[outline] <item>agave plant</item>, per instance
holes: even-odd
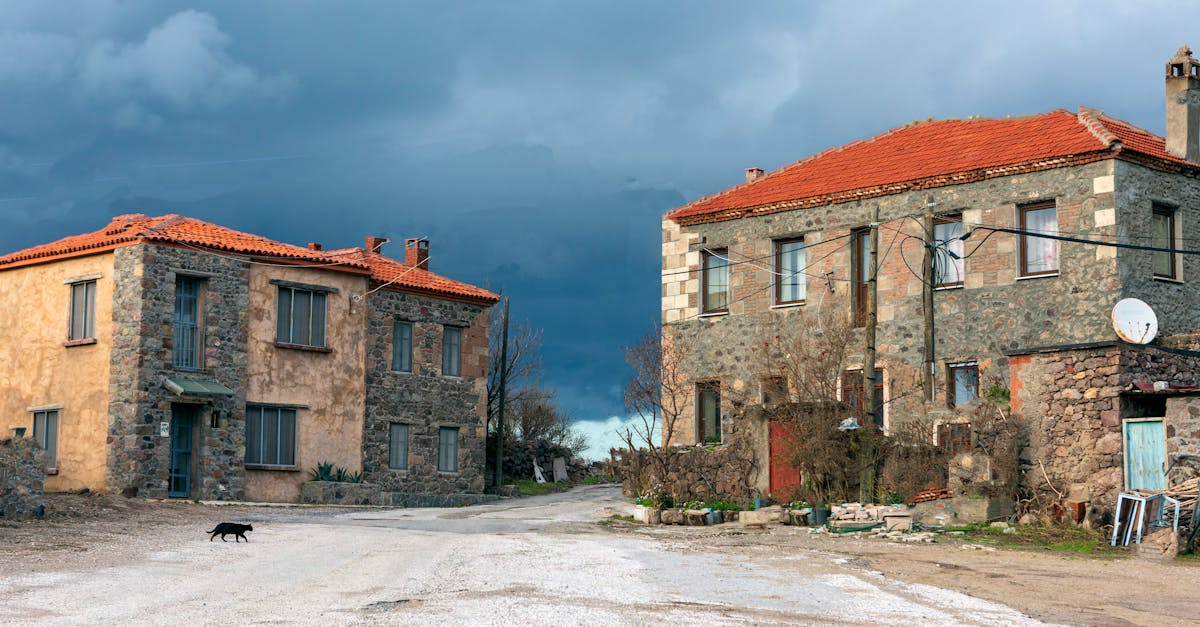
[[[333,481],[334,471],[334,465],[330,462],[326,461],[322,461],[313,469],[309,471],[311,481]]]

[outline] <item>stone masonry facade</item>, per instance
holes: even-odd
[[[1131,383],[1163,381],[1193,386],[1200,381],[1200,352],[1110,342],[1091,346],[1017,354],[1010,356],[1012,412],[1023,422],[1026,445],[1020,452],[1020,465],[1030,488],[1045,494],[1060,493],[1067,502],[1088,503],[1091,522],[1107,525],[1119,491],[1125,488],[1123,420],[1150,417],[1164,417],[1168,463],[1177,455],[1200,452],[1200,400],[1193,396],[1171,396],[1130,391]],[[1176,481],[1191,475],[1170,476]]]
[[[25,518],[33,516],[37,507],[41,502],[46,474],[44,466],[44,451],[33,439],[22,437],[0,437],[0,517],[8,519]]]
[[[964,232],[977,225],[1017,228],[1019,205],[1054,200],[1060,231],[1115,235],[1112,160],[764,216],[682,227],[668,220],[664,224],[663,333],[686,338],[693,356],[685,367],[695,378],[720,377],[723,387],[744,388],[752,398],[759,377],[768,371],[758,340],[761,330],[799,322],[806,316],[829,311],[851,312],[852,232],[868,225],[876,207],[880,217],[879,323],[877,368],[883,371],[885,400],[910,392],[919,382],[923,350],[922,283],[919,275],[922,249],[908,239],[921,236],[918,223],[906,217],[920,213],[925,202],[933,202],[940,216],[962,216]],[[966,242],[963,287],[935,291],[938,380],[944,385],[946,363],[978,361],[981,380],[1007,380],[1007,359],[1003,352],[1022,347],[1095,341],[1111,337],[1108,314],[1121,293],[1115,250],[1062,242],[1058,250],[1059,274],[1036,278],[1018,278],[1018,240],[1013,234],[980,232]],[[774,307],[773,273],[763,268],[770,267],[774,240],[804,237],[808,257],[806,300],[798,306]],[[701,316],[698,274],[703,249],[728,249],[731,263],[729,315]],[[856,340],[847,367],[862,364],[861,342]],[[690,431],[679,434],[682,442],[690,442],[694,436]],[[884,408],[887,420],[897,419],[890,405]],[[748,259],[764,260],[758,263],[736,263]]]
[[[413,494],[482,493],[484,488],[486,375],[488,364],[488,306],[391,291],[379,291],[368,296],[367,393],[363,459],[365,480],[380,485],[384,491]],[[396,320],[412,323],[413,347],[412,372],[392,371],[393,331]],[[443,328],[448,325],[462,328],[461,377],[442,375],[442,348]],[[458,429],[458,472],[438,472],[439,430],[444,427]],[[389,468],[391,423],[408,425],[408,452],[407,469]]]
[[[136,490],[136,495],[161,498],[167,495],[170,438],[159,437],[159,423],[172,421],[172,404],[192,404],[199,407],[193,428],[193,453],[192,496],[208,499],[241,499],[244,495],[245,382],[247,366],[248,265],[244,261],[176,247],[140,244],[115,250],[114,331],[111,368],[108,451],[108,489],[119,492]],[[173,323],[176,277],[182,275],[202,279],[203,356],[200,370],[177,369],[172,362]],[[216,381],[236,391],[233,397],[186,398],[178,396],[163,386],[166,378]]]
[[[1054,202],[1060,234],[1091,239],[1149,244],[1153,208],[1166,206],[1175,212],[1177,248],[1200,237],[1200,181],[1192,171],[1164,171],[1134,161],[1114,158],[854,201],[682,226],[669,218],[663,221],[662,310],[664,344],[679,343],[686,351],[679,370],[689,382],[720,381],[723,439],[728,439],[738,404],[757,402],[761,380],[774,373],[764,353],[772,328],[816,323],[820,315],[852,312],[853,233],[868,226],[876,209],[879,217],[877,369],[882,371],[885,425],[890,428],[905,419],[902,398],[919,395],[923,357],[922,258],[920,215],[930,201],[938,218],[962,219],[964,233],[980,225],[1020,229],[1020,207],[1031,203]],[[936,384],[939,405],[946,402],[949,363],[977,363],[980,390],[1010,382],[1009,356],[1025,349],[1111,341],[1115,337],[1109,317],[1114,303],[1129,296],[1143,299],[1158,312],[1161,334],[1181,334],[1200,328],[1200,311],[1192,305],[1200,298],[1200,259],[1176,254],[1176,277],[1152,277],[1150,252],[1063,241],[1057,247],[1058,272],[1046,276],[1020,277],[1020,235],[980,229],[964,242],[962,286],[935,290]],[[799,304],[775,305],[773,242],[803,237],[807,259],[806,299]],[[704,316],[701,310],[701,272],[704,251],[726,249],[729,264],[729,312]],[[1121,462],[1082,454],[1094,439],[1087,435],[1057,463],[1072,465],[1062,476],[1080,476],[1102,468],[1111,475],[1101,481],[1105,487],[1119,484]],[[675,443],[697,443],[697,419],[686,419],[676,431]],[[846,369],[860,368],[863,358],[861,332],[857,332]],[[1117,382],[1100,388],[1114,388],[1140,375],[1130,363]],[[689,396],[685,416],[695,416],[695,395]],[[1081,396],[1090,386],[1062,392]],[[759,456],[766,464],[766,448],[760,446]],[[1101,445],[1107,451],[1115,445],[1106,439]],[[1069,420],[1061,423],[1069,430],[1077,426]],[[1077,388],[1075,379],[1058,382]],[[1097,499],[1111,490],[1096,489]]]

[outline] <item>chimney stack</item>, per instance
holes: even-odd
[[[760,178],[766,174],[762,168],[755,167],[745,168],[745,174],[746,182],[751,182]]]
[[[405,265],[412,267],[417,267],[424,270],[429,270],[428,264],[429,250],[429,241],[424,238],[412,238],[405,241]]]
[[[1169,154],[1193,162],[1200,162],[1200,61],[1192,57],[1192,51],[1184,44],[1166,64],[1166,149]]]
[[[315,242],[308,242],[307,248],[312,251],[322,251],[323,249],[322,244]]]
[[[365,237],[365,248],[368,253],[372,253],[381,254],[382,245],[390,241],[389,238],[370,236]]]

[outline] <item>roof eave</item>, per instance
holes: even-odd
[[[675,215],[693,204],[685,205],[666,214],[667,218],[682,226],[728,221],[746,217],[752,217],[817,206],[838,204],[920,190],[938,188],[1024,173],[1076,166],[1114,158],[1129,151],[1119,144],[1088,152],[1039,159],[1020,163],[1000,165],[958,172],[951,172],[927,177],[809,197],[778,201],[747,207],[735,207],[709,212],[681,216]]]

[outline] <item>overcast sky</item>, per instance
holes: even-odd
[[[510,294],[513,315],[544,329],[546,378],[570,412],[600,438],[622,411],[620,389],[626,376],[621,349],[658,321],[660,217],[674,206],[738,183],[749,165],[774,169],[810,154],[922,118],[1020,115],[1088,105],[1162,134],[1164,62],[1185,42],[1200,46],[1199,4],[1183,2],[736,2],[300,2],[58,2],[5,0],[0,21],[0,252],[99,228],[115,213],[180,213],[297,244],[317,240],[329,247],[360,245],[366,234],[392,237],[384,252],[401,255],[403,237],[430,237],[432,270]]]

